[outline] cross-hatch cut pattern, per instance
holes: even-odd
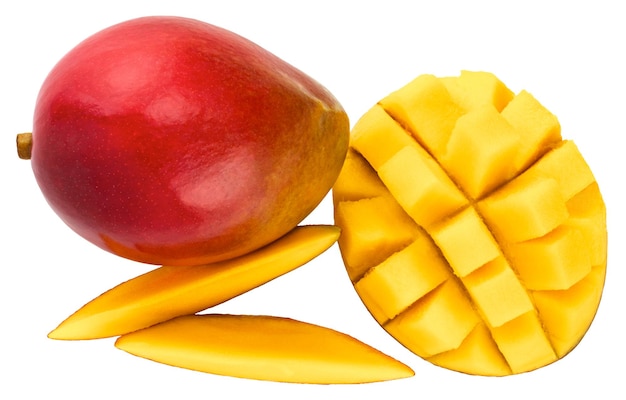
[[[492,74],[481,72],[463,72],[459,77],[445,78],[423,75],[379,102],[356,123],[351,134],[351,149],[333,191],[336,224],[343,229],[338,243],[350,278],[368,310],[389,333],[416,354],[442,367],[478,375],[506,375],[534,370],[563,357],[575,347],[589,327],[599,304],[606,268],[606,215],[603,200],[591,171],[574,143],[561,138],[559,121],[526,91],[515,95]]]

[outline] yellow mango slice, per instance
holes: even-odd
[[[179,317],[148,328],[121,336],[115,343],[116,347],[134,355],[165,364],[207,373],[251,379],[298,383],[327,384],[342,384],[384,381],[409,377],[415,375],[409,367],[394,359],[347,335],[327,328],[290,319],[265,316],[221,315],[194,315]]]
[[[342,211],[347,202],[335,199],[335,223],[346,232],[353,232],[347,240],[339,240],[339,246],[354,287],[377,322],[407,348],[436,365],[466,373],[484,375],[508,375],[529,371],[550,363],[568,354],[585,334],[598,306],[604,283],[603,277],[607,259],[606,209],[597,182],[578,148],[569,140],[562,140],[559,120],[526,90],[515,94],[490,72],[464,71],[458,76],[441,78],[424,74],[381,100],[352,131],[352,150],[361,154],[363,163],[352,167],[368,172],[365,179],[356,171],[350,171],[352,192],[372,193],[373,186],[384,200],[353,214]],[[365,265],[355,269],[348,259],[361,259]],[[391,222],[395,213],[403,217],[395,229]],[[359,237],[354,231],[377,232]]]
[[[282,238],[250,254],[233,259],[203,266],[164,266],[125,282],[106,292],[85,305],[64,321],[49,334],[49,338],[68,340],[92,339],[122,335],[181,315],[192,314],[221,303],[259,286],[308,262],[326,250],[337,241],[340,231],[336,226],[311,225],[297,227]]]
[[[567,290],[543,291],[538,291],[531,293],[545,327],[557,354],[561,357],[571,351],[579,342],[589,327],[596,313],[601,297],[606,271],[606,267],[602,265],[593,268],[587,276]]]

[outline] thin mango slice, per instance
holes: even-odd
[[[409,367],[348,335],[323,327],[291,319],[267,316],[213,315],[184,316],[138,331],[121,336],[115,343],[116,347],[134,355],[165,364],[208,373],[235,377],[283,382],[322,384],[345,384],[384,381],[409,377],[415,374]]]
[[[248,255],[213,264],[200,266],[164,266],[125,282],[106,292],[85,305],[64,321],[48,335],[53,339],[71,340],[92,339],[116,336],[147,327],[182,315],[193,314],[221,303],[257,287],[303,265],[325,251],[337,241],[341,230],[335,226],[311,225],[297,227],[282,238]]]
[[[459,76],[439,78],[424,74],[381,100],[356,123],[350,148],[361,162],[343,170],[334,191],[335,221],[344,231],[355,232],[365,227],[378,235],[352,235],[350,240],[338,241],[344,260],[365,260],[354,274],[351,263],[345,263],[354,287],[374,318],[397,340],[418,355],[442,367],[470,374],[502,376],[530,371],[553,362],[569,353],[579,342],[587,330],[600,303],[607,258],[606,210],[596,179],[574,142],[562,139],[560,121],[527,90],[515,94],[491,73],[464,71]],[[349,199],[385,198],[358,212],[344,212],[353,205],[342,193],[349,192]],[[403,215],[398,225],[389,215]]]

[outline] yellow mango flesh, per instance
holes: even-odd
[[[394,359],[345,334],[326,328],[290,319],[266,316],[220,315],[194,315],[179,317],[151,327],[121,336],[115,343],[116,347],[134,355],[170,365],[208,373],[251,379],[298,383],[333,384],[374,382],[411,377],[414,373],[410,368]]]
[[[395,338],[418,355],[439,366],[471,374],[500,376],[535,370],[568,354],[579,343],[592,321],[598,307],[604,283],[607,255],[606,209],[593,174],[574,142],[562,139],[558,119],[525,90],[515,94],[491,73],[463,71],[460,76],[439,78],[429,75],[422,75],[380,101],[354,125],[350,156],[333,190],[336,224],[350,236],[338,242],[355,289],[376,320]],[[351,262],[359,259],[358,272]]]
[[[446,152],[441,161],[450,174],[466,191],[470,198],[477,198],[499,186],[513,176],[514,170],[510,160],[515,156],[520,143],[519,137],[512,126],[505,120],[493,105],[489,104],[472,110],[458,118],[446,147]],[[474,134],[478,130],[482,131],[480,135]]]
[[[340,245],[344,250],[342,256],[350,278],[354,281],[360,278],[369,269],[399,249],[411,243],[418,234],[419,228],[394,201],[390,194],[378,197],[342,202],[335,208],[335,221],[345,226],[339,238]]]
[[[500,256],[500,251],[496,242],[476,211],[472,208],[467,208],[461,212],[444,220],[438,225],[431,229],[431,234],[434,240],[438,245],[455,274],[460,277],[464,277],[489,262]]]
[[[336,226],[312,225],[297,227],[282,238],[250,254],[218,263],[199,266],[164,266],[125,282],[106,292],[85,305],[64,321],[49,334],[50,338],[68,340],[93,339],[116,336],[140,329],[183,315],[192,314],[221,303],[261,285],[290,271],[308,262],[326,250],[337,241],[340,231]]]
[[[383,327],[401,342],[422,357],[427,357],[453,349],[458,347],[479,321],[477,313],[473,310],[472,305],[455,279],[449,279],[431,292],[424,296],[416,303],[395,318],[385,323]]]
[[[447,77],[439,78],[446,88],[456,103],[465,110],[469,110],[487,105],[493,105],[500,112],[511,100],[515,94],[499,80],[494,74],[481,71],[465,71],[462,71],[458,77]]]
[[[533,310],[533,305],[528,294],[512,269],[503,257],[499,257],[465,278],[462,281],[475,305],[482,314],[485,321],[492,327],[498,327],[522,314]]]
[[[419,224],[427,227],[444,216],[457,210],[466,204],[466,200],[462,194],[434,160],[419,146],[413,145],[402,148],[382,165],[378,168],[378,174],[393,196],[408,214]]]
[[[400,121],[428,152],[438,157],[444,154],[447,141],[453,129],[456,119],[464,113],[463,108],[455,102],[441,80],[431,75],[421,75],[402,88],[390,94],[379,102],[383,109],[392,116],[395,120]]]
[[[425,233],[420,233],[414,241],[402,250],[394,253],[381,263],[370,269],[366,275],[355,284],[355,288],[363,301],[373,313],[375,318],[381,323],[393,318],[427,293],[431,291],[445,281],[449,275],[445,259],[439,254],[436,246]],[[380,314],[373,311],[380,310]]]

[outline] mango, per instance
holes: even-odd
[[[336,224],[346,234],[338,242],[350,279],[366,307],[381,326],[407,348],[433,364],[467,374],[501,376],[532,371],[559,360],[575,348],[591,324],[600,303],[606,273],[607,251],[606,209],[594,175],[575,143],[561,137],[560,121],[528,91],[512,92],[492,72],[464,71],[459,76],[441,77],[423,74],[381,100],[353,125],[348,156],[333,190]]]
[[[336,226],[326,225],[306,225],[297,227],[280,239],[247,255],[209,265],[191,266],[163,266],[124,282],[90,301],[65,320],[47,336],[53,339],[66,340],[96,339],[126,334],[183,315],[193,314],[219,304],[268,282],[303,265],[325,251],[336,242],[340,232]]]
[[[151,327],[121,336],[115,343],[116,347],[131,354],[158,362],[197,371],[243,378],[295,383],[330,384],[341,384],[375,382],[409,377],[415,374],[409,367],[350,336],[331,329],[291,319],[267,316],[203,314],[179,317]]]
[[[252,41],[226,29],[196,19],[157,14],[123,21],[94,33],[65,54],[47,74],[36,100],[31,133],[17,136],[18,155],[29,160],[36,181],[48,204],[64,223],[83,238],[102,249],[127,259],[157,265],[203,265],[238,257],[258,249],[282,237],[308,216],[329,192],[340,171],[348,146],[350,120],[338,100],[319,82]]]

